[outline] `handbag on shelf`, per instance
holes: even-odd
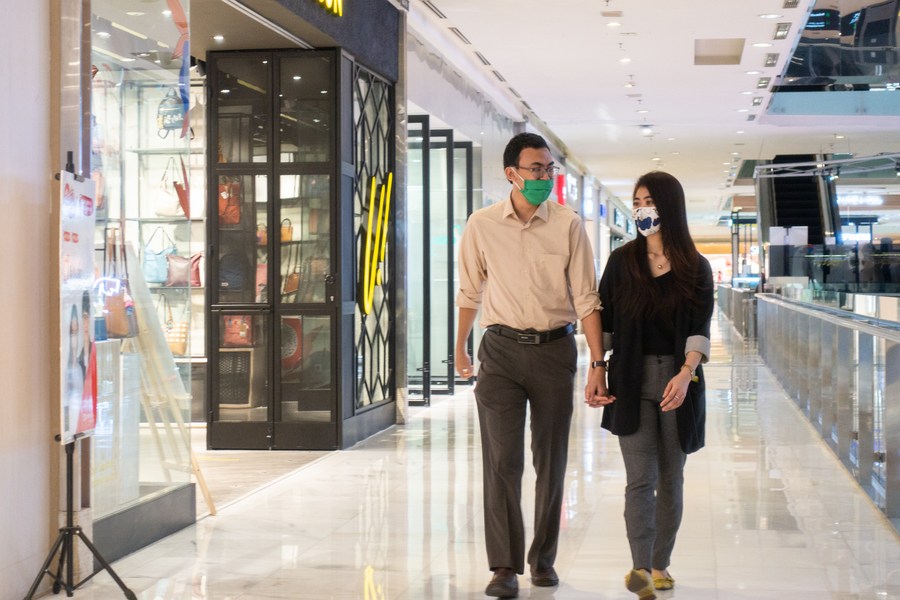
[[[110,229],[107,234],[104,265],[105,276],[99,279],[96,284],[99,297],[103,299],[107,338],[125,338],[137,336],[138,327],[134,303],[128,287],[128,276],[124,245],[120,238],[120,231],[116,229]]]
[[[228,292],[243,291],[245,280],[249,267],[246,256],[241,253],[236,252],[223,255],[219,262],[219,285],[220,291]]]
[[[189,323],[186,318],[176,322],[173,317],[172,309],[167,297],[161,293],[157,305],[157,313],[162,307],[162,314],[159,319],[163,325],[163,333],[172,354],[176,356],[185,356],[187,353],[187,349],[189,329]]]
[[[267,235],[267,226],[263,223],[258,223],[257,227],[256,234],[257,245],[264,246],[268,243]]]
[[[302,317],[298,316],[284,316],[281,321],[281,357],[282,375],[287,375],[297,370],[300,366],[302,361],[303,345],[303,336]]]
[[[176,217],[180,215],[179,211],[183,211],[183,206],[178,188],[177,176],[175,170],[175,161],[174,157],[170,156],[163,171],[158,190],[154,210],[156,215],[162,217]],[[181,184],[183,193],[185,184]]]
[[[182,174],[182,178],[181,182],[173,180],[173,186],[175,190],[179,205],[185,217],[186,218],[190,219],[190,185],[187,170],[183,158],[179,156]]]
[[[200,262],[203,258],[203,253],[197,253],[189,257],[183,257],[176,255],[170,255],[166,256],[168,264],[167,275],[164,286],[168,287],[188,287],[186,286],[198,287],[202,287],[202,279],[200,271]]]
[[[145,280],[149,283],[162,283],[166,281],[169,268],[169,264],[168,257],[176,254],[177,249],[174,242],[163,227],[159,226],[153,232],[144,247],[143,252],[143,256],[142,267]],[[161,244],[156,247],[152,246],[159,233],[162,232]]]
[[[167,137],[170,131],[175,130],[181,130],[184,125],[184,104],[175,87],[171,87],[168,91],[164,98],[160,101],[157,111],[157,121],[158,135],[163,138]]]
[[[253,321],[252,316],[246,315],[225,315],[223,326],[223,347],[249,347],[253,346]]]
[[[281,242],[289,242],[293,240],[293,228],[290,219],[286,218],[281,221],[280,234],[280,238]]]
[[[239,181],[227,181],[218,185],[218,209],[219,225],[239,225],[241,221],[241,186]]]
[[[268,265],[265,263],[258,263],[256,267],[256,288],[255,302],[268,302],[268,287],[267,283],[268,275]]]

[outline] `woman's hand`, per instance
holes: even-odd
[[[610,404],[615,401],[615,397],[609,394],[606,384],[606,368],[598,367],[589,369],[587,384],[584,391],[585,402],[588,406],[596,408]]]
[[[663,412],[674,410],[682,405],[686,396],[691,379],[690,373],[685,369],[681,369],[668,383],[664,391],[662,400],[660,407]]]

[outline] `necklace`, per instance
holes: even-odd
[[[656,262],[657,253],[652,253],[648,252],[648,256],[652,262],[654,262],[657,269],[662,270],[665,266],[668,261],[664,254],[658,254],[662,262]]]

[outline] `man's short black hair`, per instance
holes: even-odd
[[[542,136],[532,133],[520,133],[511,138],[507,145],[503,155],[504,167],[514,167],[518,166],[518,159],[523,149],[528,148],[533,148],[540,149],[545,148],[549,149],[547,142]]]

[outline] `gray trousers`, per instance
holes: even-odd
[[[573,335],[539,345],[526,345],[488,331],[482,339],[478,353],[480,364],[475,390],[482,442],[485,537],[490,570],[505,567],[524,573],[525,530],[521,505],[521,486],[524,467],[524,445],[526,409],[531,411],[531,447],[536,475],[534,529],[534,538],[528,553],[528,562],[534,570],[552,567],[556,557],[567,460],[569,430],[573,409],[574,378],[577,360],[577,349]]]
[[[625,523],[635,569],[668,569],[683,511],[683,471],[686,459],[679,442],[675,410],[663,413],[659,408],[664,388],[673,375],[673,356],[644,356],[639,429],[633,434],[618,437],[625,465],[627,482],[625,494]]]

